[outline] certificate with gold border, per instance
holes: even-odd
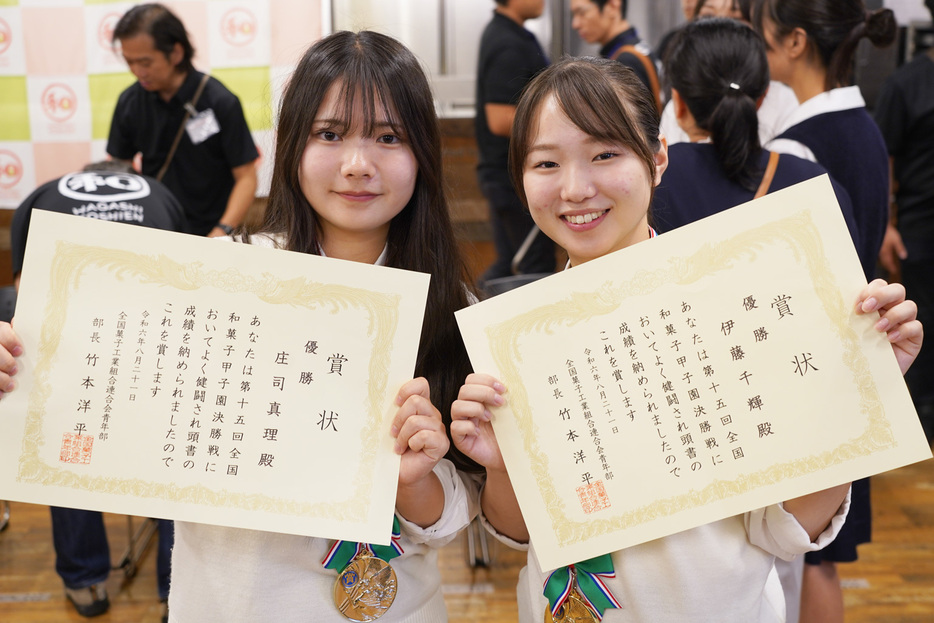
[[[396,392],[413,375],[429,279],[429,275],[279,250],[262,245],[233,243],[34,210],[13,327],[24,344],[15,390],[0,402],[0,498],[5,499],[339,539],[389,544],[399,464],[389,432]]]
[[[485,301],[456,314],[474,369],[496,375],[508,387],[507,406],[493,411],[493,426],[542,568],[555,568],[932,457],[889,343],[873,327],[879,314],[856,315],[855,304],[866,281],[827,176],[778,192]]]

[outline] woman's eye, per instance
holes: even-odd
[[[542,161],[535,164],[532,168],[541,169],[546,169],[555,168],[559,165],[552,161]]]
[[[604,152],[596,156],[595,160],[608,160],[613,158],[618,155],[617,154],[613,152]]]
[[[398,136],[390,134],[386,134],[381,136],[377,139],[379,143],[386,144],[396,144],[402,141]]]
[[[322,140],[330,142],[336,141],[339,139],[339,135],[332,131],[325,130],[318,133]]]

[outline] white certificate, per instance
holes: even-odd
[[[932,457],[889,343],[873,326],[879,314],[856,315],[854,308],[865,279],[827,176],[792,187],[485,301],[456,314],[474,369],[496,375],[508,387],[507,406],[494,411],[493,425],[539,560],[547,570]]]
[[[429,279],[429,275],[35,210],[33,214],[14,326],[26,349],[19,362],[18,389],[0,401],[0,498],[20,501],[385,544],[390,540],[399,464],[389,432],[396,392],[413,375]]]

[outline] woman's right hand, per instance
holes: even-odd
[[[458,449],[473,460],[489,470],[505,471],[502,455],[490,422],[492,415],[489,409],[505,405],[505,386],[494,377],[484,374],[472,373],[467,378],[451,408],[452,423],[450,428],[452,440]]]
[[[486,469],[486,478],[481,495],[481,509],[488,522],[497,533],[520,543],[528,543],[529,535],[515,492],[505,466],[501,452],[491,424],[491,408],[505,405],[506,386],[490,375],[473,373],[468,376],[451,408],[452,422],[450,428],[452,440],[458,449]]]
[[[11,323],[0,322],[0,399],[15,388],[15,382],[13,378],[17,371],[17,363],[16,358],[23,354],[23,350],[22,345],[12,328]]]

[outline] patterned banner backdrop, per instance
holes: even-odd
[[[136,3],[104,0],[0,0],[0,208],[15,208],[39,184],[78,169],[89,162],[103,159],[113,111],[120,92],[135,81],[122,59],[111,47],[111,32],[122,14]],[[323,34],[326,22],[320,0],[179,0],[164,3],[183,20],[195,48],[194,67],[217,78],[240,98],[250,128],[261,154],[259,195],[267,194],[271,171],[275,112],[282,86],[304,49]]]

